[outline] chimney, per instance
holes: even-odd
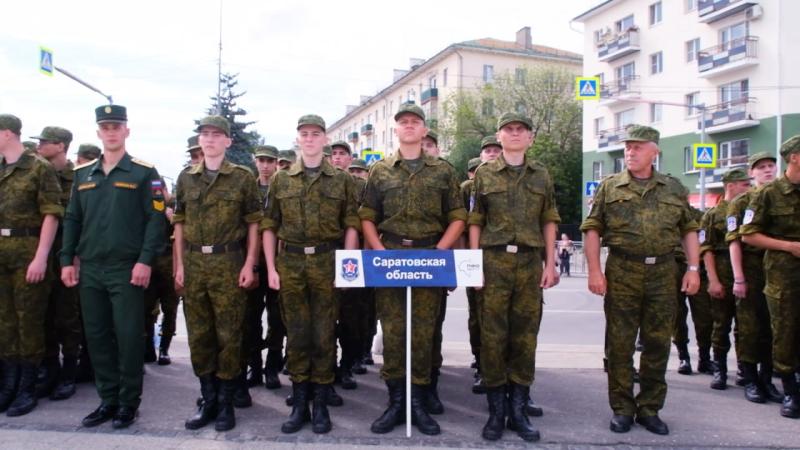
[[[425,59],[419,58],[410,58],[409,65],[411,70],[415,70],[425,62]]]
[[[531,28],[528,26],[526,26],[517,31],[516,36],[516,44],[526,49],[532,49]]]

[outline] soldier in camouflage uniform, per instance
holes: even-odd
[[[0,252],[3,256],[0,265],[0,357],[3,362],[3,373],[0,382],[0,412],[6,412],[8,417],[25,415],[36,407],[35,385],[38,366],[45,354],[45,337],[44,324],[52,278],[48,262],[51,247],[57,231],[59,218],[63,216],[64,208],[60,202],[61,192],[55,168],[34,152],[25,150],[20,141],[21,121],[13,115],[0,114]]]
[[[294,150],[291,149],[287,150],[283,150],[279,151],[279,157],[278,162],[279,170],[288,170],[296,161],[296,154]]]
[[[595,194],[591,211],[581,226],[583,232],[589,273],[589,290],[595,294],[604,295],[608,362],[609,401],[614,414],[610,423],[611,431],[623,433],[629,431],[634,418],[649,431],[658,434],[668,434],[668,427],[657,415],[663,406],[667,391],[665,375],[676,308],[675,261],[674,246],[682,241],[688,264],[680,288],[688,295],[694,295],[699,287],[699,262],[698,225],[692,218],[685,187],[675,178],[658,173],[652,166],[658,155],[659,131],[645,126],[633,125],[628,128],[624,151],[626,170],[604,179]],[[641,335],[644,346],[640,364],[640,393],[634,398],[633,385],[634,371],[632,361],[637,333]],[[600,263],[600,237],[610,249],[604,276]]]
[[[350,175],[333,167],[322,155],[322,149],[326,141],[324,120],[316,115],[304,115],[298,120],[297,143],[301,149],[302,158],[288,170],[277,172],[271,183],[262,224],[264,253],[266,257],[269,286],[281,291],[281,308],[287,331],[287,364],[293,384],[293,409],[289,418],[281,427],[282,433],[297,433],[310,418],[314,433],[327,433],[332,427],[327,408],[328,400],[334,379],[333,366],[336,351],[334,330],[339,308],[334,290],[334,250],[342,248],[357,249],[359,224],[357,213],[355,185]],[[308,402],[313,384],[313,415],[309,411]],[[282,252],[276,256],[278,239],[282,242]]]
[[[81,165],[95,160],[99,158],[102,152],[100,148],[92,144],[81,144],[78,149],[76,159],[76,164]]]
[[[203,159],[203,152],[201,147],[198,141],[198,136],[193,136],[187,139],[187,152],[189,159],[189,165],[194,165],[200,163]]]
[[[800,365],[800,238],[800,193],[797,188],[800,183],[800,135],[795,135],[782,144],[780,152],[787,166],[783,176],[759,189],[750,202],[743,217],[739,233],[743,243],[765,249],[764,268],[766,279],[764,291],[768,303],[773,335],[772,346],[773,366],[775,371],[780,374],[784,390],[784,398],[780,413],[787,418],[800,418],[800,390],[794,373]]]
[[[450,249],[463,233],[466,214],[460,194],[455,169],[447,162],[424,154],[421,149],[421,140],[426,134],[425,115],[420,107],[410,103],[402,104],[395,116],[395,132],[400,143],[397,153],[375,164],[371,169],[359,214],[366,244],[374,250],[414,248]],[[387,433],[404,420],[405,388],[405,290],[401,288],[384,288],[375,290],[377,309],[383,332],[384,362],[381,374],[388,386],[390,405],[383,415],[372,424],[371,429],[374,433]],[[441,288],[413,288],[412,315],[412,372],[411,413],[413,422],[423,434],[440,434],[439,425],[430,417],[424,408],[427,387],[431,380],[433,336],[441,302]]]
[[[470,249],[483,249],[485,283],[480,305],[481,349],[481,366],[491,415],[481,433],[486,440],[498,440],[502,435],[507,415],[510,428],[526,441],[539,441],[540,433],[529,421],[525,409],[534,375],[537,339],[542,310],[542,290],[557,285],[558,277],[555,267],[555,249],[557,226],[561,219],[556,209],[553,183],[547,169],[524,154],[533,143],[532,121],[519,113],[505,113],[498,119],[497,138],[504,150],[496,160],[481,165],[476,172],[469,221]]]
[[[200,380],[202,401],[196,414],[185,422],[186,429],[199,429],[214,420],[216,431],[231,430],[235,425],[233,398],[240,381],[242,354],[242,332],[246,303],[246,290],[253,284],[258,262],[258,224],[262,217],[256,181],[250,169],[230,163],[225,158],[225,151],[231,144],[229,121],[222,116],[208,116],[200,121],[197,129],[204,156],[202,163],[187,168],[179,175],[176,190],[176,209],[173,218],[175,229],[175,282],[177,287],[185,287],[184,309],[193,369]]]
[[[736,300],[733,294],[733,276],[728,248],[725,241],[727,210],[729,202],[738,195],[746,191],[750,185],[749,176],[742,169],[733,169],[724,174],[722,179],[725,191],[723,199],[714,207],[706,211],[703,217],[699,234],[700,247],[708,278],[708,292],[711,297],[711,306],[713,321],[712,343],[715,363],[713,378],[710,385],[712,389],[723,390],[727,388],[727,354],[731,347],[730,336],[733,321],[736,320]]]
[[[764,286],[763,249],[741,243],[738,231],[744,217],[745,210],[755,194],[756,189],[775,179],[777,170],[775,157],[765,152],[753,154],[748,160],[749,173],[756,185],[730,202],[727,211],[725,243],[728,243],[733,274],[733,293],[736,298],[736,315],[739,329],[737,358],[744,370],[745,379],[747,383],[744,390],[746,399],[756,403],[763,403],[767,400],[779,403],[784,399],[772,382],[772,333],[770,327],[770,317],[766,299],[763,292]]]

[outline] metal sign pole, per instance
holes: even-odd
[[[700,201],[699,206],[701,211],[706,211],[705,204],[706,180],[706,171],[705,167],[701,167],[699,177],[700,175]],[[700,139],[702,144],[706,144],[706,135],[705,131],[706,125],[706,112],[707,110],[704,104],[701,110],[701,134]]]
[[[412,368],[411,361],[411,331],[412,323],[411,319],[412,309],[412,289],[409,285],[406,289],[406,406],[406,437],[411,437],[411,372]]]
[[[104,93],[95,87],[77,77],[66,70],[62,68],[54,66],[55,69],[64,75],[73,80],[93,91],[103,96],[108,100],[109,104],[113,104],[113,100],[111,96]]]

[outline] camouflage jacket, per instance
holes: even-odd
[[[74,176],[74,165],[71,161],[67,161],[67,163],[63,169],[57,171],[58,178],[61,189],[61,203],[64,208],[66,208],[68,204],[71,193]]]
[[[739,232],[742,235],[757,233],[761,233],[777,239],[791,241],[800,241],[800,189],[789,181],[785,176],[781,177],[759,189],[755,192],[744,214]]]
[[[740,239],[740,229],[745,212],[750,202],[754,197],[758,188],[753,187],[746,192],[741,194],[735,198],[729,203],[727,211],[726,228],[726,233],[725,240],[727,244]],[[742,244],[742,251],[753,254],[763,256],[765,250],[743,243]]]
[[[22,153],[18,161],[12,165],[7,165],[4,159],[0,159],[0,228],[31,228],[40,227],[44,216],[50,214],[61,218],[64,213],[64,207],[60,204],[61,192],[56,172],[52,165],[35,153],[27,151]]]
[[[700,254],[709,251],[716,253],[720,253],[724,256],[728,257],[728,246],[725,240],[726,229],[727,225],[727,213],[729,202],[723,199],[718,202],[718,204],[705,212],[700,224],[699,240],[700,246]]]

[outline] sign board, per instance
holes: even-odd
[[[696,168],[712,168],[716,167],[717,161],[717,148],[716,144],[710,143],[695,143],[693,146],[693,166]]]
[[[600,98],[600,81],[599,77],[576,77],[575,88],[576,86],[576,93],[575,98],[578,100],[596,100]]]
[[[363,151],[361,156],[368,165],[370,165],[380,160],[384,159],[384,153],[381,151]]]
[[[593,197],[597,188],[599,187],[599,182],[595,181],[587,181],[585,187],[585,195],[588,197]]]
[[[408,250],[337,250],[335,262],[335,286],[339,288],[378,287],[479,287],[483,285],[483,263],[481,250],[424,250],[410,249]]]
[[[52,76],[54,71],[53,56],[53,51],[44,47],[40,47],[39,58],[39,68],[42,73],[49,76]]]

